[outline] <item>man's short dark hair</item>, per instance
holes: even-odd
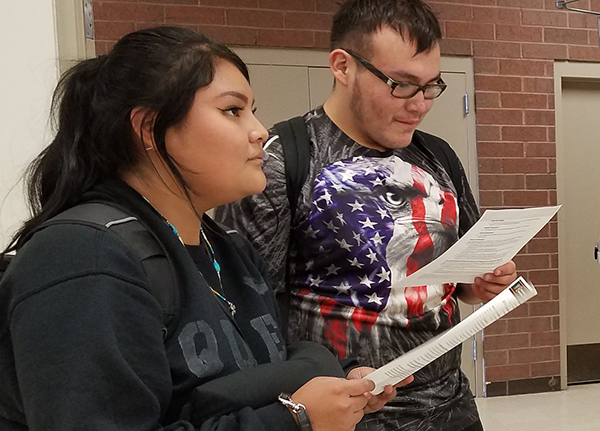
[[[420,0],[348,0],[341,4],[340,8],[334,16],[330,41],[331,50],[344,47],[363,52],[369,47],[370,38],[372,34],[386,26],[391,28],[416,45],[418,53],[428,51],[436,45],[441,38],[441,32],[438,20],[429,6]]]

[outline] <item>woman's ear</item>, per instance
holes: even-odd
[[[341,49],[335,49],[329,53],[329,63],[330,69],[336,81],[345,86],[348,86],[349,81],[351,77],[352,70],[355,70],[354,63],[350,61],[350,57],[348,53]]]
[[[138,143],[144,147],[144,150],[149,151],[155,149],[153,131],[153,127],[156,113],[146,108],[136,107],[130,112],[130,120],[135,139]]]

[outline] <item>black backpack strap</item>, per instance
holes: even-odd
[[[299,116],[275,124],[274,127],[279,136],[279,141],[282,147],[284,160],[286,179],[287,193],[291,214],[291,219],[293,222],[299,197],[304,183],[308,177],[309,169],[310,151],[309,138],[305,122],[303,117]]]
[[[457,199],[460,200],[462,188],[462,182],[461,171],[458,157],[454,151],[446,141],[436,136],[421,131],[415,130],[414,136],[417,143],[430,150],[438,161],[439,161],[447,172],[457,192]]]
[[[279,142],[282,146],[286,180],[287,195],[290,208],[290,223],[292,224],[295,217],[296,209],[302,188],[308,176],[310,164],[310,141],[303,116],[299,116],[275,124],[274,128],[279,136]],[[285,291],[277,294],[277,299],[281,314],[282,330],[283,335],[287,338],[287,332],[290,304],[290,296],[289,292],[290,280],[289,268],[286,268],[285,277]],[[288,245],[288,256],[291,243],[291,236]]]
[[[10,262],[14,256],[15,255],[9,254],[0,254],[0,279],[6,270]]]
[[[112,202],[90,202],[73,207],[56,216],[42,224],[36,231],[48,226],[58,224],[82,224],[109,230],[119,235],[124,242],[130,246],[139,260],[148,278],[150,292],[160,304],[163,310],[163,322],[167,332],[164,337],[171,335],[176,324],[179,313],[179,298],[174,268],[164,248],[156,236],[136,218]]]

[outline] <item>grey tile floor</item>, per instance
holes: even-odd
[[[600,384],[568,386],[566,391],[498,397],[476,399],[482,422],[486,431],[600,431]]]

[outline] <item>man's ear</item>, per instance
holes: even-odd
[[[130,112],[130,120],[135,139],[140,145],[143,144],[144,150],[149,151],[155,149],[153,133],[153,127],[156,113],[146,108],[136,107]]]
[[[350,55],[342,49],[335,49],[329,53],[329,63],[330,69],[336,81],[345,86],[348,86],[350,80],[356,68],[354,62],[350,60]]]

